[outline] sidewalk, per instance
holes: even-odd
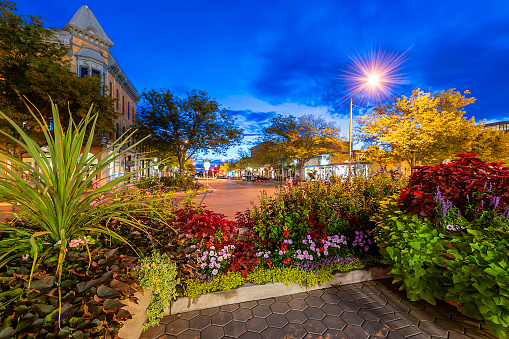
[[[167,316],[162,319],[160,325],[150,328],[142,334],[141,339],[165,338],[201,338],[205,339],[226,338],[340,338],[361,339],[382,338],[399,339],[448,338],[452,339],[475,338],[495,339],[484,323],[461,315],[454,307],[444,302],[433,306],[424,301],[412,302],[405,298],[405,291],[401,291],[391,284],[391,279],[383,279],[312,291],[285,296],[235,304]]]

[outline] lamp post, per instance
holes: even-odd
[[[353,101],[360,92],[368,85],[372,86],[376,86],[379,82],[379,76],[375,74],[373,74],[369,76],[367,80],[350,100],[350,105],[349,128],[349,161],[348,176],[348,180],[349,184],[351,180],[352,156],[352,130],[353,108]]]

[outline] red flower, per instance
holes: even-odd
[[[213,243],[211,242],[206,242],[206,245],[207,249],[213,246]]]
[[[267,264],[269,266],[273,263],[270,261],[268,261]]]
[[[287,231],[283,232],[283,236],[286,237],[290,236],[289,235],[289,233],[290,232]]]
[[[325,248],[321,247],[319,248],[320,252],[323,252],[325,250],[323,249]]]
[[[286,257],[283,261],[284,264],[285,262],[285,264],[290,262],[291,261],[290,257]]]
[[[285,251],[287,249],[287,245],[282,245],[281,248],[282,251]]]

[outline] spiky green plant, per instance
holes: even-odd
[[[81,239],[88,232],[99,232],[125,242],[123,238],[108,228],[104,221],[115,219],[135,227],[144,227],[122,212],[123,208],[128,202],[115,198],[129,187],[128,179],[142,170],[130,172],[92,189],[95,177],[126,153],[136,147],[139,142],[131,146],[125,145],[131,134],[119,139],[106,149],[92,156],[88,156],[92,147],[97,116],[92,114],[92,106],[85,118],[76,124],[71,118],[65,130],[60,122],[58,108],[52,103],[53,116],[51,126],[39,115],[30,110],[45,138],[45,146],[41,147],[14,122],[0,111],[0,116],[11,124],[20,136],[19,140],[0,130],[2,134],[22,147],[35,164],[34,166],[8,154],[0,153],[0,198],[16,206],[17,211],[23,216],[23,224],[0,223],[0,267],[19,257],[30,253],[33,261],[32,272],[38,259],[54,248],[59,249],[58,267],[55,273],[60,283],[67,248],[72,240]]]

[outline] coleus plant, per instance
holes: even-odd
[[[489,163],[477,158],[474,153],[460,153],[450,163],[433,166],[419,166],[409,179],[409,183],[403,190],[398,200],[399,208],[410,213],[433,218],[437,215],[437,211],[435,199],[437,187],[440,191],[443,199],[449,201],[460,209],[466,206],[474,204],[479,208],[490,205],[490,201],[494,198],[498,200],[496,208],[502,213],[509,203],[509,168],[502,167],[502,163]]]

